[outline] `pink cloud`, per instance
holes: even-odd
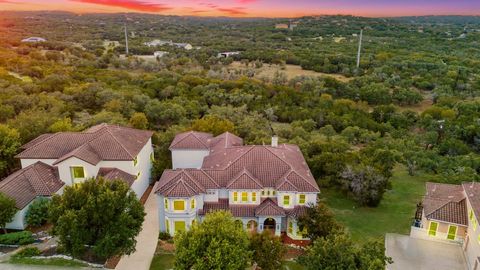
[[[229,15],[246,15],[247,13],[243,7],[235,7],[231,8],[217,8],[218,11],[226,13]]]
[[[84,3],[94,4],[107,6],[114,7],[118,7],[127,9],[132,10],[146,12],[159,12],[171,9],[171,8],[162,4],[156,4],[148,2],[137,0],[71,0],[69,1]]]

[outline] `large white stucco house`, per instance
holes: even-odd
[[[44,134],[22,146],[23,151],[16,156],[21,162],[21,169],[15,172],[0,182],[0,191],[15,200],[18,211],[12,222],[7,224],[8,229],[24,229],[26,225],[24,220],[26,212],[31,203],[38,197],[49,197],[55,194],[61,194],[64,187],[80,184],[87,179],[102,176],[107,180],[121,179],[125,181],[140,199],[150,183],[153,154],[153,149],[151,141],[152,132],[105,124],[101,124],[80,132],[60,132],[52,134]]]
[[[174,235],[176,231],[187,230],[197,221],[201,221],[206,213],[218,210],[228,210],[249,230],[261,231],[268,229],[279,235],[287,236],[294,240],[306,239],[297,227],[297,217],[305,212],[307,205],[316,204],[319,188],[309,169],[298,146],[283,144],[278,146],[278,138],[274,137],[271,145],[243,145],[242,139],[230,133],[225,133],[215,137],[210,134],[192,131],[178,134],[171,144],[170,149],[172,153],[173,170],[165,170],[154,188],[158,202],[160,230]]]

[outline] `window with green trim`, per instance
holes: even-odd
[[[265,195],[265,191],[263,190],[262,189],[261,195],[264,196]]]
[[[289,221],[288,226],[288,232],[289,234],[293,234],[293,222],[291,221]]]
[[[191,209],[194,209],[195,207],[195,199],[191,199]]]
[[[276,191],[272,191],[272,195],[276,195]]]
[[[283,204],[287,206],[290,205],[290,196],[288,195],[284,195],[283,198]]]
[[[75,167],[71,167],[72,173],[74,179],[81,179],[85,178],[85,174],[84,167],[80,166],[73,166]]]
[[[150,161],[153,162],[155,161],[154,153],[153,151],[150,155]]]
[[[447,239],[451,240],[455,240],[456,237],[457,227],[458,226],[450,225],[448,229]]]
[[[168,199],[164,198],[166,199],[164,199],[165,208],[167,211],[169,206],[168,203]]]
[[[248,200],[248,193],[246,192],[242,192],[242,202],[247,202]]]
[[[255,202],[257,201],[257,194],[258,193],[254,192],[252,194],[252,201]]]
[[[135,157],[133,161],[134,166],[137,166],[138,162],[138,157]]]
[[[184,211],[185,209],[185,201],[181,200],[175,200],[173,204],[174,204],[174,210],[177,211]]]
[[[437,231],[438,227],[438,223],[436,222],[430,222],[429,231],[429,235],[432,236],[436,236]]]
[[[300,194],[299,197],[299,204],[305,204],[306,195],[304,194]]]
[[[237,192],[233,192],[233,201],[236,202],[238,201],[238,193]]]
[[[469,218],[471,222],[473,219],[473,211],[471,208],[469,212]]]

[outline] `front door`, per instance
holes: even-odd
[[[267,218],[264,222],[264,227],[263,225],[264,230],[267,230],[272,232],[273,233],[275,232],[275,228],[276,224],[275,219],[271,218]]]

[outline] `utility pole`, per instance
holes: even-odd
[[[126,53],[126,57],[127,57],[129,53],[128,42],[128,38],[127,27],[126,23],[124,23],[125,37]]]
[[[360,64],[361,49],[362,45],[363,31],[363,27],[360,31],[359,41],[357,57],[357,69],[359,68]]]

